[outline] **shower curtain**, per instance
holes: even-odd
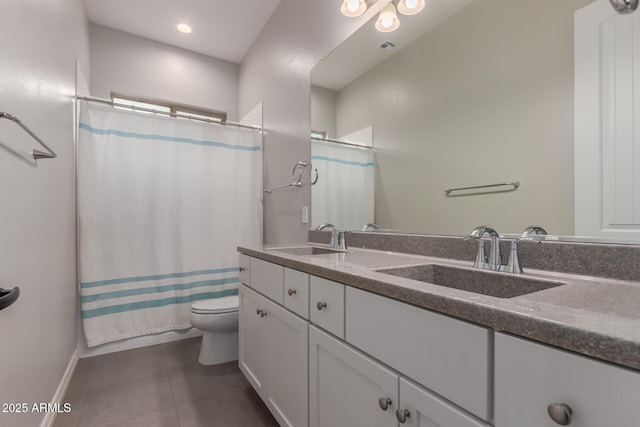
[[[312,186],[312,221],[314,226],[324,223],[330,223],[344,229],[360,229],[363,225],[374,222],[374,180],[375,166],[373,149],[351,147],[330,142],[321,142],[311,140],[311,160],[313,168],[318,170],[318,181]]]
[[[88,346],[149,334],[189,328],[190,303],[196,300],[237,294],[239,281],[237,247],[261,244],[262,228],[262,158],[260,133],[254,130],[118,110],[81,102],[80,109],[78,156],[78,206],[81,315]]]

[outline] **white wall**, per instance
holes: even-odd
[[[112,91],[121,94],[168,101],[226,112],[230,121],[238,121],[238,65],[225,61],[97,25],[91,23],[90,30],[91,54],[91,92],[93,96],[109,98]]]
[[[520,233],[527,225],[542,225],[552,234],[573,234],[573,11],[594,0],[477,0],[454,17],[338,92],[337,111],[337,133],[344,134],[373,123],[378,165],[376,188],[376,222],[386,227],[439,233],[462,234],[481,224],[492,224],[502,232]],[[516,192],[448,199],[443,192],[447,188],[496,183],[519,180],[522,184]]]
[[[22,294],[14,305],[0,312],[0,402],[50,403],[76,348],[75,178],[73,130],[75,83],[75,62],[77,56],[85,74],[89,75],[88,26],[83,1],[77,0],[25,1],[0,1],[0,110],[17,116],[58,153],[58,158],[39,161],[37,166],[30,164],[28,151],[37,147],[31,139],[18,132],[15,124],[0,119],[0,286],[7,289],[19,284]],[[44,414],[11,414],[1,413],[0,425],[33,427],[40,423]]]
[[[292,169],[296,162],[310,159],[310,70],[325,56],[382,7],[384,2],[378,2],[363,16],[355,19],[344,17],[339,11],[340,4],[335,2],[311,0],[283,0],[280,4],[242,62],[240,69],[239,104],[241,117],[262,101],[265,132],[264,137],[264,187],[269,188],[290,182]],[[290,188],[264,195],[265,243],[289,243],[306,241],[309,225],[301,223],[301,208],[310,204],[309,174],[306,175],[301,188]]]

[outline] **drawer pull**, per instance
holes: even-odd
[[[258,308],[256,311],[256,314],[259,315],[263,312],[263,310]]]
[[[244,267],[239,267],[239,271],[241,272],[246,270],[246,268]]]
[[[560,425],[570,425],[572,420],[572,410],[568,405],[560,403],[553,403],[549,404],[547,410],[550,417],[553,421]]]
[[[258,315],[262,318],[263,318],[268,315],[268,313],[262,309],[257,309],[256,311],[257,315]]]
[[[385,412],[392,403],[392,401],[391,399],[387,397],[388,398],[380,398],[378,402],[380,407]]]
[[[316,306],[319,311],[322,310],[327,307],[327,306],[326,302],[324,302],[318,301]]]
[[[400,423],[404,424],[407,420],[407,418],[410,418],[410,413],[408,410],[404,409],[399,409],[397,410],[396,411],[396,417]]]
[[[298,292],[294,289],[288,289],[288,295],[291,296],[295,295]]]

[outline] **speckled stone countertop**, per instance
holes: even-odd
[[[432,264],[469,268],[472,264],[466,261],[364,249],[349,249],[346,254],[296,255],[283,252],[278,249],[305,245],[281,245],[252,248],[239,247],[238,251],[247,255],[388,297],[430,310],[489,327],[497,331],[503,331],[640,371],[640,282],[635,282],[526,269],[522,277],[541,281],[562,282],[560,286],[510,298],[490,296],[395,276],[376,271],[387,268]],[[486,272],[490,274],[503,277],[509,273]],[[314,243],[318,248],[325,245]]]

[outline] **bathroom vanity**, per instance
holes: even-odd
[[[540,427],[562,425],[585,427],[626,427],[637,425],[637,400],[640,395],[640,314],[640,283],[528,269],[522,276],[473,270],[469,261],[363,249],[335,252],[320,244],[290,247],[240,248],[240,368],[282,426],[396,426],[401,425],[453,427]],[[509,290],[505,294],[495,288]]]

